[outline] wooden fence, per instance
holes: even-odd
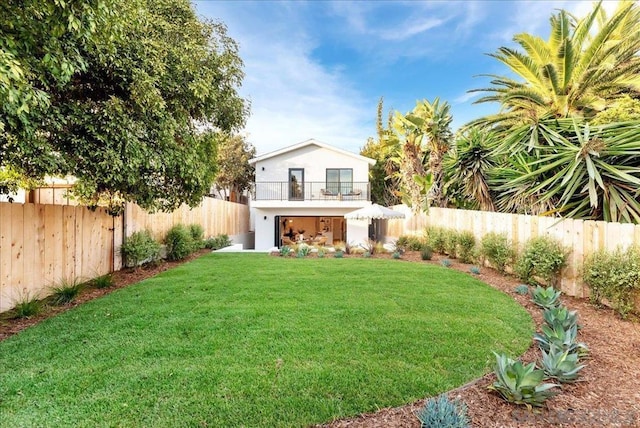
[[[0,312],[8,310],[19,300],[32,296],[44,297],[50,293],[52,287],[58,286],[64,281],[85,281],[121,268],[120,247],[124,238],[139,230],[148,229],[160,241],[168,229],[178,223],[188,224],[197,223],[202,225],[207,236],[223,233],[234,235],[249,232],[249,206],[209,198],[205,198],[200,206],[193,209],[184,206],[172,213],[162,213],[150,214],[133,204],[127,205],[124,216],[112,217],[102,208],[92,211],[84,206],[0,203]]]
[[[567,266],[563,271],[561,282],[561,290],[571,296],[586,297],[589,291],[581,279],[583,264],[586,257],[600,249],[614,250],[617,246],[626,247],[632,244],[640,244],[640,225],[566,219],[561,220],[557,218],[441,208],[430,208],[428,214],[413,215],[407,207],[401,205],[393,208],[406,213],[406,219],[388,220],[387,237],[397,237],[404,234],[413,235],[422,234],[426,226],[437,226],[473,232],[477,240],[489,232],[505,233],[520,248],[527,240],[539,236],[548,235],[562,242],[565,247],[571,250]]]

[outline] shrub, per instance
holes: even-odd
[[[474,260],[474,250],[476,242],[475,236],[471,232],[463,231],[458,234],[458,256],[463,263],[472,263]]]
[[[467,413],[467,408],[465,404],[457,400],[450,401],[443,393],[440,397],[428,399],[424,407],[417,412],[417,416],[421,423],[421,428],[441,427],[442,428],[466,428],[470,426],[470,422]]]
[[[167,258],[170,260],[181,260],[183,259],[193,252],[194,248],[193,238],[188,228],[183,225],[179,224],[172,227],[167,234],[165,240],[167,247]]]
[[[452,229],[448,229],[445,231],[444,242],[444,249],[445,253],[449,255],[452,259],[457,257],[457,252],[458,238],[459,236],[457,231]]]
[[[478,275],[482,272],[481,271],[480,267],[476,266],[471,266],[469,269],[470,273],[475,274],[473,275]]]
[[[311,247],[307,245],[303,244],[299,246],[297,254],[300,257],[305,257],[310,254],[311,248]]]
[[[227,247],[232,245],[232,241],[227,234],[219,234],[214,237],[210,237],[205,241],[204,246],[206,249],[216,250]]]
[[[496,360],[495,373],[497,380],[487,388],[496,391],[507,401],[516,404],[523,404],[529,408],[533,407],[542,407],[544,402],[556,393],[550,390],[559,385],[542,382],[545,375],[543,370],[536,369],[535,363],[531,363],[525,366],[519,361],[515,361],[503,355],[496,354]]]
[[[424,260],[431,260],[433,253],[433,251],[430,246],[424,244],[421,250],[421,259]]]
[[[125,240],[120,249],[121,254],[125,261],[125,265],[129,267],[136,267],[144,263],[153,262],[157,261],[160,257],[160,244],[156,242],[148,230],[135,232]]]
[[[444,228],[436,227],[432,226],[425,229],[425,234],[427,238],[427,244],[432,248],[434,252],[441,254],[445,253],[446,234],[446,230]]]
[[[507,234],[491,233],[485,235],[481,240],[481,253],[490,263],[494,267],[500,272],[504,273],[507,265],[512,261],[514,254],[512,244],[506,235]]]
[[[542,367],[547,377],[555,379],[562,383],[568,383],[575,382],[579,376],[579,372],[584,368],[584,365],[578,365],[578,354],[565,351],[553,344],[552,344],[549,352],[542,350]]]
[[[344,253],[343,252],[342,250],[337,250],[334,254],[334,258],[343,258]]]
[[[451,260],[447,259],[443,259],[442,261],[441,259],[441,265],[445,267],[449,268],[452,264]]]
[[[420,251],[424,244],[425,244],[424,239],[418,236],[413,235],[408,237],[408,240],[406,249],[412,251]]]
[[[400,235],[393,245],[395,245],[395,249],[399,251],[405,251],[408,247],[409,240],[409,236],[407,235]]]
[[[395,251],[392,255],[393,259],[400,259],[401,257],[401,253],[399,251]]]
[[[523,295],[529,294],[529,286],[526,284],[519,284],[519,285],[515,287],[514,292],[518,294]]]
[[[59,286],[53,288],[53,295],[52,300],[54,304],[59,305],[63,305],[71,302],[75,300],[81,291],[83,284],[76,280],[71,281],[63,280]]]
[[[601,304],[603,298],[608,300],[619,315],[624,319],[634,308],[634,295],[640,292],[640,247],[631,247],[626,250],[618,249],[613,252],[600,251],[588,257],[584,265],[583,278],[590,290],[590,299],[593,303]]]
[[[193,224],[189,225],[189,231],[193,242],[194,250],[198,250],[204,248],[204,228],[199,224]]]
[[[377,242],[371,239],[369,239],[363,244],[360,246],[364,249],[365,253],[369,253],[369,255],[372,255],[377,253],[379,247]]]
[[[542,236],[527,241],[522,252],[518,258],[513,270],[521,280],[529,283],[536,284],[534,277],[540,278],[548,285],[555,285],[562,269],[566,264],[568,253],[558,241],[550,237]]]
[[[91,285],[92,285],[99,289],[106,288],[110,287],[114,285],[114,281],[112,276],[110,274],[106,274],[106,275],[99,276],[91,280]]]
[[[323,247],[319,247],[317,253],[317,255],[319,258],[323,258],[325,255],[327,250]]]
[[[36,296],[29,296],[29,294],[24,294],[16,303],[12,310],[13,314],[13,318],[28,318],[32,316],[39,314],[42,308],[41,303]]]
[[[281,247],[279,251],[279,256],[284,257],[288,256],[292,253],[292,249],[288,246],[285,245]]]
[[[545,309],[559,306],[561,304],[559,299],[561,292],[556,290],[551,286],[547,287],[546,289],[538,286],[533,290],[531,291],[532,301],[537,305]]]

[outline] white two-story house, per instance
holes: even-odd
[[[255,226],[255,249],[266,250],[292,242],[321,242],[330,245],[336,242],[361,242],[368,237],[367,223],[345,220],[344,214],[371,204],[369,179],[369,166],[374,164],[375,160],[311,139],[300,143],[253,158],[249,162],[255,166],[255,186],[251,204]]]

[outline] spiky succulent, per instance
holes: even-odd
[[[529,293],[529,286],[526,284],[519,284],[519,285],[515,287],[514,292],[521,295],[525,295]]]
[[[466,413],[467,409],[465,404],[457,400],[450,401],[444,394],[436,398],[429,399],[425,404],[424,408],[417,412],[417,416],[421,423],[421,428],[430,428],[434,427],[443,428],[466,428],[470,427],[470,423]]]
[[[526,365],[519,361],[515,361],[502,354],[500,355],[494,353],[496,357],[496,361],[495,372],[497,380],[487,388],[496,391],[507,401],[516,404],[522,404],[529,408],[536,407],[541,407],[546,400],[556,394],[551,390],[559,385],[551,383],[542,383],[545,375],[543,370],[537,369],[535,363],[531,363]]]
[[[551,286],[545,289],[545,288],[538,286],[531,291],[532,301],[537,305],[543,308],[549,308],[556,307],[560,305],[559,296],[560,298],[561,292],[556,290]]]
[[[543,315],[545,321],[549,327],[553,327],[557,325],[561,327],[566,330],[571,328],[575,326],[579,329],[577,311],[569,311],[567,307],[563,306],[552,308],[548,308],[544,310]]]
[[[538,333],[534,334],[534,340],[538,342],[540,349],[546,352],[550,352],[551,346],[554,345],[563,351],[567,351],[570,353],[575,353],[582,357],[588,353],[588,347],[583,343],[577,341],[577,326],[574,326],[566,330],[557,324],[552,327],[545,325],[541,326],[542,333]]]
[[[552,343],[549,352],[542,351],[542,367],[546,375],[550,378],[555,379],[562,383],[567,383],[574,382],[578,379],[579,373],[584,367],[584,365],[578,365],[578,353],[571,353],[567,350],[563,351],[563,349]]]

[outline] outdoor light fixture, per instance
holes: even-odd
[[[262,168],[262,171],[266,170],[265,169],[264,165]]]
[[[267,220],[267,216],[265,214],[264,219],[265,220]]]

